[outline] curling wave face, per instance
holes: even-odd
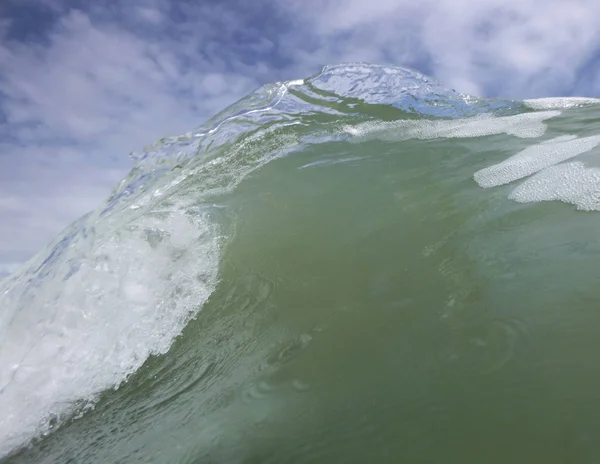
[[[583,221],[575,210],[600,211],[600,130],[590,122],[598,119],[600,99],[564,98],[519,101],[489,100],[459,94],[412,70],[387,66],[352,64],[327,67],[310,78],[264,86],[188,134],[162,140],[135,156],[137,165],[96,210],[73,224],[14,275],[0,282],[0,455],[21,462],[107,462],[148,460],[167,462],[205,458],[218,462],[241,462],[248,457],[297,457],[299,463],[377,457],[385,449],[398,458],[412,456],[416,449],[392,445],[394,434],[409,434],[403,421],[385,414],[385,404],[403,413],[425,407],[417,432],[423,444],[428,422],[442,420],[441,431],[460,420],[458,411],[449,406],[458,374],[475,382],[500,370],[518,384],[522,379],[515,357],[537,320],[522,311],[569,298],[571,288],[551,269],[568,269],[560,247],[583,246],[592,251],[575,266],[582,295],[597,295],[589,272],[597,268],[590,239],[600,228],[596,215]],[[541,203],[556,200],[573,205],[543,211]],[[526,290],[535,285],[543,289],[536,300]],[[524,261],[534,249],[539,260],[534,266]],[[443,439],[439,449],[462,454]],[[261,426],[278,440],[270,441],[260,434]],[[434,388],[430,397],[422,397],[424,388]],[[363,448],[347,445],[352,436]],[[388,448],[376,444],[378,434]]]

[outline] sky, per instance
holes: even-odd
[[[485,97],[531,98],[553,96],[600,96],[600,2],[596,0],[456,0],[228,0],[189,1],[145,0],[0,0],[0,277],[13,271],[75,219],[95,208],[133,165],[129,155],[162,137],[187,132],[252,90],[266,83],[308,77],[325,65],[356,61],[391,64],[416,69],[459,91]]]

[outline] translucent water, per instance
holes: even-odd
[[[0,284],[0,461],[13,463],[56,462],[314,463],[349,462],[596,462],[600,457],[597,357],[600,329],[598,270],[600,261],[600,107],[594,99],[544,99],[521,102],[485,100],[458,94],[418,73],[400,68],[356,64],[326,68],[311,78],[265,86],[190,133],[164,140],[137,155],[138,165],[97,210],[74,224],[23,268]]]

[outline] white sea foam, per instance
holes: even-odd
[[[92,216],[74,223],[50,248],[41,251],[21,274],[2,282],[0,286],[0,430],[0,457],[49,429],[50,418],[69,415],[76,404],[91,400],[101,392],[117,386],[140,367],[150,355],[165,353],[193,314],[197,312],[215,288],[218,274],[220,236],[216,227],[199,208],[202,200],[231,191],[250,172],[297,147],[297,135],[277,132],[284,126],[275,126],[251,135],[219,156],[206,162],[190,163],[170,176],[165,174],[159,183],[143,189],[127,200],[121,210],[115,209],[107,216],[97,215],[105,209],[102,205]]]
[[[39,267],[30,274],[5,281],[0,289],[0,426],[0,457],[49,428],[49,418],[70,413],[74,401],[91,400],[97,393],[117,385],[138,369],[150,355],[166,352],[191,315],[196,312],[214,289],[217,277],[219,248],[216,232],[206,218],[175,209],[143,215],[107,236],[92,236],[90,231],[79,235],[51,266],[48,274],[38,281]]]
[[[474,178],[479,185],[485,188],[499,186],[528,176],[548,167],[559,163],[591,150],[600,143],[600,135],[581,138],[570,135],[565,135],[531,146],[500,163],[483,169],[474,174]]]
[[[523,103],[530,108],[537,110],[566,109],[571,108],[578,107],[600,103],[600,99],[583,97],[554,97],[552,98],[525,99]]]
[[[341,129],[345,132],[350,134],[360,141],[371,139],[377,139],[389,141],[399,141],[411,139],[458,138],[479,137],[498,134],[512,135],[521,138],[533,138],[542,136],[546,130],[546,126],[543,121],[560,115],[560,111],[546,111],[520,114],[511,116],[497,117],[487,114],[480,115],[475,117],[452,120],[402,120],[386,122],[367,122],[358,124],[354,126],[346,126]]]
[[[573,162],[554,166],[546,169],[527,180],[513,190],[509,198],[518,202],[561,201],[575,205],[579,210],[592,211],[600,211],[600,168],[586,167],[582,162]]]

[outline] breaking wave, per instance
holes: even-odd
[[[170,431],[169,412],[155,412],[157,405],[205,382],[198,395],[215,399],[218,391],[237,389],[250,397],[269,396],[272,387],[250,381],[266,358],[269,369],[313,343],[315,321],[304,324],[302,315],[285,316],[303,328],[250,331],[258,304],[283,305],[272,295],[290,293],[286,298],[311,304],[315,282],[331,282],[321,299],[335,305],[337,271],[317,259],[346,242],[345,251],[331,258],[353,269],[352,262],[362,263],[360,253],[370,235],[389,229],[401,235],[421,222],[423,227],[441,227],[430,239],[411,266],[420,277],[413,285],[423,285],[431,272],[449,287],[439,318],[458,318],[454,310],[467,304],[471,278],[454,258],[444,258],[427,270],[420,263],[458,237],[470,241],[467,229],[480,238],[476,223],[496,209],[507,215],[511,205],[559,200],[586,211],[600,211],[600,132],[587,122],[598,118],[598,99],[556,98],[519,101],[482,99],[458,93],[419,73],[403,68],[365,64],[330,66],[310,78],[264,86],[189,133],[165,139],[135,155],[136,166],[96,210],[74,223],[22,268],[0,284],[0,456],[44,461],[78,456],[77,462],[139,460],[152,439],[147,425],[140,428],[137,442],[114,415],[107,419],[113,432],[108,439],[103,431],[94,439],[103,404],[117,404],[122,410],[150,417]],[[193,425],[201,437],[184,456],[209,456],[218,435],[236,436],[237,456],[241,456],[241,432],[214,403],[202,400],[196,414],[210,414],[209,422]],[[513,352],[512,338],[523,336],[520,324],[495,318],[487,333],[470,338],[494,348],[491,332],[502,338],[497,354],[475,362],[483,369],[500,369]],[[387,271],[395,264],[378,255],[381,269],[372,264],[362,268],[369,294],[385,293]],[[69,424],[88,419],[88,432],[71,447],[64,445]],[[281,396],[261,413],[235,406],[231,414],[267,415],[285,406]],[[226,315],[207,310],[218,322],[204,330],[201,315],[213,299],[215,308],[230,308]],[[313,276],[287,275],[284,261],[310,267]],[[234,339],[223,348],[208,342],[226,333]],[[309,387],[299,374],[289,383],[296,392]],[[225,369],[209,358],[224,349]],[[440,365],[467,354],[445,352]],[[222,446],[216,455],[219,462],[233,462]],[[109,454],[125,442],[135,444],[119,455]],[[169,355],[178,336],[183,347],[174,358]],[[494,199],[496,207],[474,208],[474,204]],[[329,244],[312,248],[301,236]],[[163,392],[150,401],[139,390]],[[424,296],[406,289],[415,305]],[[182,413],[177,427],[194,422]],[[302,257],[315,256],[315,264],[302,264]],[[271,273],[254,271],[267,262]],[[113,400],[110,392],[130,392]],[[190,378],[171,385],[169,378]],[[102,436],[110,445],[94,445]],[[335,317],[358,318],[347,312]],[[339,225],[329,216],[340,214]],[[168,449],[180,449],[171,441]],[[489,290],[490,299],[499,293]]]

